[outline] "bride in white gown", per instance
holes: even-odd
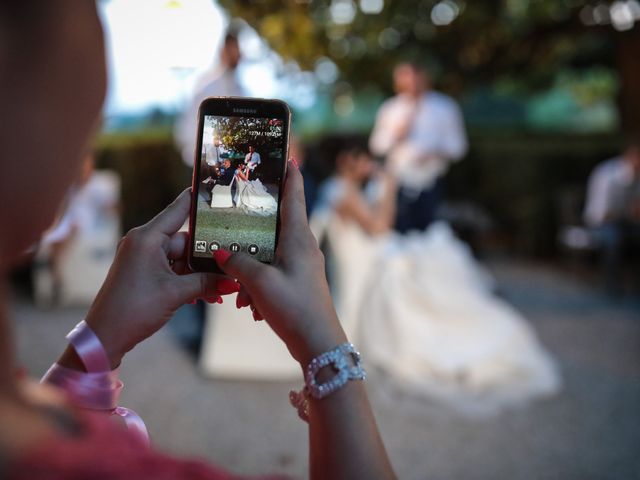
[[[249,214],[261,216],[266,216],[275,215],[277,211],[277,202],[273,196],[268,192],[266,188],[259,179],[249,180],[250,170],[242,163],[235,174],[235,181],[237,185],[235,202],[237,207]]]
[[[338,314],[348,335],[362,350],[368,363],[382,369],[404,390],[444,401],[455,407],[480,411],[496,411],[503,407],[556,392],[560,385],[559,375],[553,361],[538,341],[534,332],[523,317],[506,303],[493,295],[491,277],[477,265],[466,245],[459,241],[446,223],[436,223],[425,232],[401,236],[390,232],[394,214],[395,187],[388,176],[378,175],[377,201],[369,202],[361,187],[374,165],[366,153],[355,150],[342,153],[337,159],[337,173],[327,181],[320,196],[320,201],[310,223],[317,236],[327,238],[330,250],[329,265]]]

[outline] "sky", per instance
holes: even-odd
[[[113,115],[145,112],[154,107],[179,111],[189,100],[193,86],[201,75],[215,67],[217,55],[228,20],[223,10],[213,0],[105,0],[99,4],[105,32],[109,67],[109,89],[105,108],[107,115]],[[281,60],[260,38],[252,28],[242,29],[240,43],[244,58],[238,71],[239,81],[251,96],[264,97],[285,97],[299,106],[312,102],[312,83],[308,73],[300,72],[295,65],[283,65]]]

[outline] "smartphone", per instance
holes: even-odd
[[[192,185],[192,195],[189,232],[190,243],[188,259],[192,271],[221,272],[212,256],[214,250],[225,249],[233,253],[243,252],[265,263],[273,263],[279,230],[280,199],[287,166],[291,113],[287,103],[278,100],[226,97],[212,97],[204,100],[200,106]]]

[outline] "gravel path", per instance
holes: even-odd
[[[508,264],[500,262],[491,265],[503,295],[526,315],[561,366],[565,385],[561,395],[488,418],[468,418],[434,403],[397,396],[380,375],[372,374],[368,386],[385,442],[401,479],[640,479],[640,297],[613,302],[596,291],[548,267],[520,263]],[[138,411],[146,421],[157,447],[176,454],[201,457],[220,463],[236,473],[254,474],[268,472],[286,473],[296,478],[306,478],[307,430],[287,401],[288,390],[299,385],[284,383],[216,381],[200,377],[189,353],[178,345],[174,329],[166,329],[136,349],[127,358],[121,373],[126,386],[121,403]],[[64,345],[64,334],[83,316],[84,309],[39,310],[20,300],[14,306],[19,359],[35,376],[43,373]],[[183,311],[175,326],[190,322],[189,311]]]

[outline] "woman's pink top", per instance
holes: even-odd
[[[205,480],[216,480],[246,478],[232,475],[216,467],[197,460],[177,459],[147,448],[141,440],[102,414],[84,412],[77,415],[70,433],[62,433],[42,441],[8,464],[4,472],[0,471],[0,477],[9,480],[84,480],[88,479],[97,480],[148,480],[180,480],[184,479]],[[283,477],[272,476],[267,478],[274,479]]]

